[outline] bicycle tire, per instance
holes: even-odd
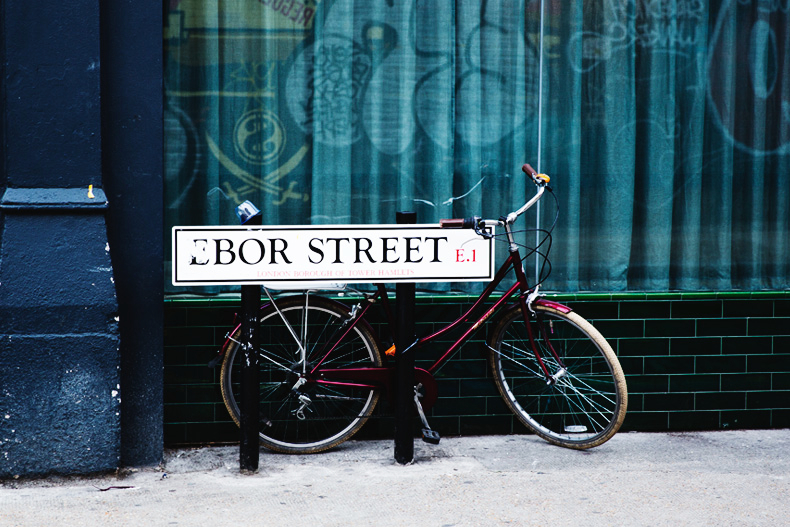
[[[628,399],[626,381],[620,364],[610,345],[590,323],[574,312],[565,313],[550,307],[535,304],[534,308],[543,320],[542,325],[549,333],[549,341],[564,363],[567,372],[553,383],[549,383],[532,349],[521,309],[515,308],[504,314],[495,325],[488,342],[490,352],[489,359],[496,385],[505,402],[520,422],[539,436],[553,444],[574,449],[588,449],[606,442],[618,431],[625,417]],[[533,316],[530,320],[535,343],[545,364],[552,375],[561,368],[551,352],[540,330],[538,318]]]
[[[292,390],[302,371],[299,347],[274,307],[270,303],[261,309],[259,369],[260,367],[260,441],[263,446],[276,452],[303,454],[320,452],[333,448],[353,436],[364,424],[372,413],[379,398],[379,389],[329,386],[308,381],[298,388],[298,395]],[[349,309],[342,304],[322,297],[310,295],[307,304],[307,324],[303,325],[306,297],[301,295],[276,300],[277,306],[300,338],[305,338],[305,348],[308,352],[308,371],[312,360],[318,360],[309,353],[317,354],[349,315]],[[381,366],[382,362],[377,342],[369,325],[363,321],[357,324],[323,365],[332,367]],[[241,371],[238,337],[241,328],[237,328],[226,346],[220,381],[223,401],[235,424],[240,425],[239,400]],[[300,395],[306,395],[311,401],[299,418]]]

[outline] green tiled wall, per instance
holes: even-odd
[[[790,292],[758,293],[608,294],[553,295],[548,298],[565,303],[592,322],[612,344],[626,373],[629,391],[629,408],[623,430],[650,431],[790,427]],[[239,432],[224,409],[218,384],[220,368],[210,369],[205,365],[214,357],[237,311],[238,297],[210,299],[168,299],[165,305],[165,441],[168,445],[238,441]],[[486,335],[484,328],[437,375],[440,397],[430,416],[431,425],[444,435],[523,432],[523,428],[512,418],[499,396],[490,377],[481,344]],[[459,316],[472,299],[465,295],[418,297],[416,315],[418,335],[426,334]],[[390,437],[393,427],[387,402],[382,399],[376,419],[369,422],[361,432],[361,437]],[[440,344],[422,351],[429,360],[442,351]]]

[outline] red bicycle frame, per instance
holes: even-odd
[[[415,368],[415,381],[423,385],[426,394],[422,402],[424,408],[429,409],[436,400],[436,385],[433,375],[472,335],[481,326],[503,307],[519,289],[519,304],[511,304],[511,309],[519,308],[524,318],[531,346],[549,383],[552,378],[537,349],[530,319],[532,311],[526,299],[532,290],[528,284],[521,262],[521,257],[517,248],[512,248],[507,259],[500,267],[495,276],[470,308],[456,320],[434,333],[417,339],[410,347],[415,346],[420,347],[446,334],[469,320],[474,312],[484,304],[504,278],[512,267],[516,275],[517,281],[488,309],[427,369]],[[323,364],[349,332],[362,320],[370,307],[379,300],[384,303],[391,332],[394,327],[393,319],[386,288],[379,283],[377,292],[363,303],[354,317],[342,328],[342,332],[337,339],[330,339],[329,349],[322,350],[320,359],[309,373],[308,378],[319,384],[390,389],[394,378],[394,366],[347,368],[322,368]],[[567,313],[572,310],[566,306],[538,298],[535,303]],[[548,332],[539,324],[543,338],[552,354],[562,367],[562,361],[551,345]]]

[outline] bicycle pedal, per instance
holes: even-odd
[[[422,428],[422,438],[424,442],[431,444],[439,444],[441,438],[439,434],[435,431],[431,429],[427,428]]]

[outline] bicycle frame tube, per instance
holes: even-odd
[[[455,328],[463,322],[467,321],[468,317],[481,305],[485,302],[504,278],[511,267],[515,270],[517,281],[471,326],[440,356],[428,370],[432,374],[442,366],[457,349],[465,343],[472,334],[507,302],[517,290],[521,290],[522,295],[527,293],[529,289],[525,274],[521,265],[521,259],[517,248],[512,248],[507,259],[498,270],[493,280],[485,289],[475,302],[463,315],[447,326],[432,334],[418,340],[418,346],[427,343]]]

